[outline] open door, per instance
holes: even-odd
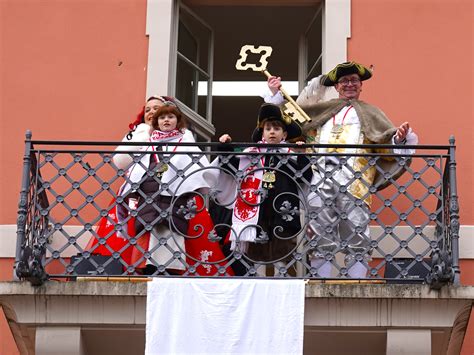
[[[147,32],[149,39],[147,82],[147,95],[160,94],[176,96],[181,103],[185,114],[190,120],[199,141],[211,140],[223,133],[232,133],[235,142],[248,141],[255,124],[258,109],[262,102],[261,94],[266,90],[266,78],[256,72],[235,70],[235,64],[241,47],[246,44],[271,46],[273,50],[268,67],[269,72],[295,85],[288,87],[285,83],[285,90],[296,97],[309,79],[333,68],[336,64],[347,60],[347,40],[350,36],[350,0],[327,1],[321,0],[147,0]]]
[[[301,67],[302,49],[306,52],[307,62],[315,63],[321,54],[321,14],[322,0],[260,0],[256,1],[236,0],[181,0],[179,7],[179,17],[176,62],[176,80],[174,94],[185,106],[186,114],[192,117],[193,128],[198,134],[215,141],[223,133],[231,134],[235,143],[249,141],[256,122],[257,113],[263,100],[261,96],[266,90],[266,77],[259,72],[247,71],[236,71],[235,66],[241,47],[246,44],[270,46],[274,49],[268,65],[269,72],[282,78],[286,82],[293,83],[293,90],[285,89],[293,95],[298,96],[298,82],[302,86],[309,76],[321,70],[320,64],[313,70]],[[304,35],[308,39],[303,42]]]

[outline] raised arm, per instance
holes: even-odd
[[[279,106],[285,103],[285,100],[283,96],[279,90],[281,86],[281,77],[271,76],[267,79],[267,85],[269,90],[271,94],[272,95],[268,94],[263,97],[265,102],[267,103],[271,103]]]
[[[145,142],[149,140],[150,134],[153,129],[150,125],[143,123],[138,125],[130,140],[127,136],[121,142]],[[133,160],[132,156],[127,153],[122,154],[115,154],[113,158],[114,164],[120,169],[128,168]],[[140,146],[127,146],[118,146],[115,150],[116,152],[127,151],[141,151],[146,149],[146,147]]]
[[[409,123],[408,122],[404,122],[400,127],[399,126],[394,137],[394,143],[398,144],[402,143],[406,141],[406,137],[410,129]]]
[[[392,139],[392,144],[397,144],[418,145],[418,136],[414,132],[410,126],[408,122],[404,122],[403,124],[399,126],[395,134]],[[395,154],[406,154],[410,155],[415,153],[415,149],[393,149]]]
[[[219,137],[219,142],[222,143],[217,146],[217,151],[220,152],[224,152],[233,151],[233,148],[228,145],[228,144],[232,142],[232,137],[228,134],[224,134]],[[239,159],[234,156],[232,156],[228,163],[224,164],[223,162],[220,167],[228,169],[231,167],[235,170],[236,169],[238,169],[239,163]],[[222,161],[220,156],[219,158],[221,162]]]
[[[311,79],[303,90],[298,97],[296,101],[298,105],[313,104],[317,103],[324,100],[324,96],[329,88],[321,84],[321,80],[326,76],[321,75],[312,79]]]

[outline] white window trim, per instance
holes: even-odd
[[[322,32],[322,72],[326,73],[334,68],[338,64],[347,61],[347,41],[351,36],[351,0],[325,0],[323,9]],[[338,96],[335,90],[332,90],[326,94],[326,98],[334,98]]]
[[[174,23],[176,16],[176,9],[177,5],[175,0],[147,0],[146,31],[149,40],[148,47],[148,62],[147,67],[146,98],[155,95],[168,95],[174,90],[169,86],[173,83],[172,76],[174,73],[174,64],[172,60],[172,56],[174,44]]]
[[[163,95],[174,96],[175,90],[176,62],[177,42],[176,44],[177,30],[177,25],[179,9],[179,1],[175,0],[147,0],[146,31],[149,40],[148,45],[148,58],[146,88],[146,97],[145,99],[153,95]],[[184,115],[189,118],[194,117],[191,121],[194,129],[200,135],[209,139],[215,134],[215,129],[211,122],[204,119],[196,119],[197,114],[182,103],[181,107]],[[208,107],[212,111],[212,105]],[[210,73],[212,78],[212,67]]]

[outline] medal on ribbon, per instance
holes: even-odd
[[[335,139],[338,140],[340,137],[341,133],[343,133],[344,129],[344,121],[348,113],[352,108],[352,105],[350,105],[346,111],[344,115],[340,124],[336,124],[335,120],[336,116],[334,114],[333,119],[333,126],[331,130],[331,134],[334,135],[335,135]]]
[[[157,177],[161,179],[162,175],[169,169],[168,164],[164,163],[159,163],[157,167],[156,172]]]
[[[339,139],[341,134],[344,130],[344,126],[341,124],[337,124],[333,126],[331,130],[331,133],[336,136],[336,139]]]
[[[273,188],[274,184],[276,180],[276,176],[274,171],[266,171],[263,175],[262,179],[263,183],[263,187],[269,189]]]

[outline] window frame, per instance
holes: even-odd
[[[172,68],[172,73],[170,76],[169,91],[176,100],[183,113],[191,124],[193,128],[200,136],[209,140],[215,133],[215,129],[212,123],[212,91],[214,56],[214,33],[213,29],[187,6],[178,0],[174,9],[172,37],[173,37],[171,53]],[[185,11],[207,29],[210,35],[208,46],[208,73],[178,50],[178,43],[180,16],[181,11]],[[183,60],[195,70],[201,74],[208,78],[206,102],[206,117],[204,117],[197,112],[197,106],[190,107],[181,101],[176,96],[177,68],[178,60]],[[194,99],[197,105],[198,97],[198,87],[196,86],[194,95]]]

